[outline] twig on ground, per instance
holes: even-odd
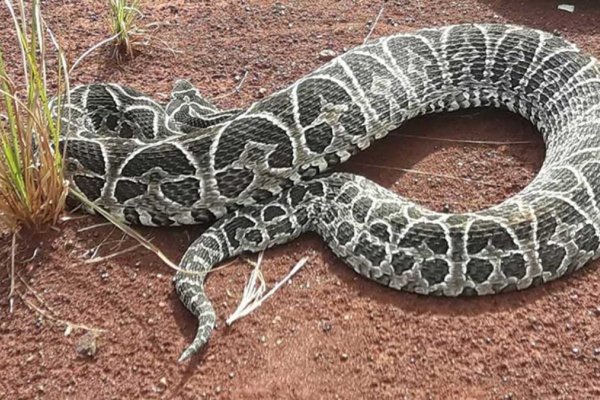
[[[88,217],[88,215],[83,215],[64,215],[60,217],[60,221],[63,222],[64,222],[83,219]]]
[[[39,307],[26,298],[23,293],[17,292],[18,295],[24,303],[28,307],[42,316],[56,323],[66,325],[65,334],[67,337],[73,329],[80,329],[97,333],[103,332],[107,331],[104,329],[91,327],[85,326],[87,325],[73,323],[69,321],[61,319],[56,311],[49,306],[44,300],[25,280],[20,274],[18,277],[22,284],[25,286],[27,293],[31,293],[40,305]],[[45,310],[41,308],[45,308]]]
[[[404,198],[413,202],[420,203],[434,203],[452,205],[459,205],[464,206],[475,207],[475,204],[473,203],[462,201],[450,201],[426,198],[407,197],[401,196]]]
[[[73,64],[69,70],[69,74],[71,74],[74,69],[79,65],[81,61],[95,50],[113,41],[118,37],[120,33],[116,33],[116,34],[97,43],[91,47],[81,55],[78,58]]]
[[[516,145],[533,144],[536,142],[532,141],[483,141],[479,140],[459,139],[453,139],[437,137],[432,137],[419,135],[407,134],[393,134],[394,136],[403,137],[414,138],[426,140],[448,142],[464,143],[473,144],[496,145]]]
[[[102,216],[115,226],[131,237],[138,241],[143,247],[152,252],[171,268],[179,272],[192,275],[201,275],[204,273],[198,273],[191,271],[189,271],[179,268],[177,264],[172,261],[159,249],[147,239],[138,232],[99,206],[88,199],[81,193],[71,187],[70,191],[76,198]]]
[[[93,248],[88,251],[92,251],[91,258],[94,258],[97,254],[101,246],[108,241],[108,239],[114,230],[114,227],[113,227],[108,235],[105,235],[101,242]]]
[[[385,1],[384,0],[376,18],[363,42],[363,44],[366,44],[368,41],[374,30],[382,15],[384,11],[385,3]]]
[[[105,261],[121,255],[130,252],[139,248],[143,245],[139,243],[137,244],[129,247],[120,251],[115,252],[105,256],[97,257],[94,254],[94,257],[84,261],[85,264],[92,264]]]
[[[51,314],[45,311],[26,298],[20,291],[16,293],[26,306],[43,317],[48,319],[60,326],[61,325],[65,326],[65,336],[68,336],[73,329],[79,329],[91,332],[100,333],[106,332],[106,330],[99,328],[91,327],[82,324],[78,324],[62,319]]]
[[[91,230],[107,226],[112,226],[113,224],[109,222],[102,222],[104,223],[99,223],[87,226],[84,227],[77,230],[77,233],[80,233]]]
[[[10,274],[10,287],[8,296],[9,306],[9,314],[13,312],[14,295],[15,283],[15,264],[16,242],[16,237],[17,233],[13,231],[11,246]]]
[[[162,43],[164,47],[162,47],[151,44],[151,40],[154,39],[152,36],[149,36],[147,40],[143,42],[140,42],[139,45],[155,48],[161,50],[166,50],[172,53],[174,55],[181,54],[185,53],[183,51],[172,48],[168,43],[161,39],[157,39],[158,41]]]
[[[36,247],[33,252],[32,256],[27,259],[22,260],[18,263],[24,264],[22,263],[27,263],[33,261],[36,257],[39,251],[39,247]]]
[[[245,70],[244,73],[244,75],[237,86],[236,85],[235,91],[236,93],[240,91],[242,86],[244,83],[248,75],[249,71],[247,70]]]
[[[349,161],[348,164],[373,168],[394,170],[409,173],[434,176],[437,177],[457,180],[461,180],[472,183],[476,183],[485,185],[487,186],[502,187],[492,182],[482,181],[450,175],[444,174],[440,174],[405,168],[387,166]]]
[[[219,99],[223,98],[239,93],[248,75],[249,71],[245,70],[242,78],[234,90],[224,94],[214,97],[215,99]]]

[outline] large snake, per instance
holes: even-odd
[[[537,30],[507,25],[470,24],[428,29],[381,38],[343,54],[292,85],[241,110],[220,111],[186,81],[177,82],[170,103],[163,105],[131,89],[113,84],[96,84],[78,87],[70,93],[70,103],[61,112],[65,128],[67,179],[91,200],[129,223],[158,226],[206,223],[216,220],[185,252],[179,267],[192,273],[177,272],[173,280],[181,301],[199,320],[196,338],[179,359],[186,360],[207,341],[217,318],[203,287],[205,274],[217,263],[246,251],[255,252],[292,240],[307,230],[318,233],[335,254],[360,274],[391,288],[427,295],[482,295],[522,289],[556,279],[579,268],[600,254],[600,67],[598,61],[559,37]],[[544,137],[547,156],[538,175],[524,190],[500,204],[479,212],[456,214],[434,212],[405,199],[362,177],[344,173],[324,173],[416,115],[476,107],[504,107],[523,116],[535,125]]]

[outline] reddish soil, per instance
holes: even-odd
[[[7,271],[0,267],[0,398],[102,398],[345,399],[448,398],[505,399],[528,398],[598,398],[600,394],[600,274],[595,263],[566,279],[523,292],[474,299],[439,299],[395,292],[363,279],[339,262],[317,237],[307,236],[265,253],[264,271],[270,285],[283,276],[298,259],[309,256],[308,265],[257,311],[226,329],[224,319],[235,309],[250,268],[242,260],[211,275],[206,288],[219,316],[218,327],[205,350],[189,364],[176,364],[180,352],[193,338],[197,323],[178,301],[170,281],[172,271],[153,255],[140,249],[100,263],[86,263],[96,248],[103,256],[135,244],[107,227],[80,231],[102,220],[87,216],[61,223],[56,232],[19,237],[18,273],[32,290],[19,280],[17,289],[29,303],[38,304],[64,320],[105,330],[95,339],[78,328],[65,336],[65,326],[38,313],[17,296],[10,314],[7,299],[9,283]],[[340,52],[362,42],[379,10],[380,1],[203,1],[146,1],[144,23],[157,23],[152,47],[139,46],[136,58],[117,65],[110,60],[110,49],[101,49],[88,58],[72,77],[73,82],[113,81],[129,85],[165,100],[176,77],[186,77],[212,97],[230,93],[246,70],[250,72],[239,93],[216,100],[222,107],[245,106],[266,93],[284,87],[322,63],[318,53],[327,47]],[[544,144],[530,124],[509,113],[488,110],[475,113],[429,116],[412,122],[346,164],[343,169],[362,173],[397,192],[438,210],[457,211],[482,208],[497,203],[526,186],[541,166]],[[452,0],[389,1],[372,37],[426,26],[475,21],[511,22],[559,32],[588,51],[600,56],[600,9],[595,1],[575,2],[575,13],[560,12],[555,1]],[[93,44],[108,36],[105,7],[93,0],[44,2],[44,13],[72,61]],[[141,230],[173,259],[178,259],[202,228]],[[19,57],[11,41],[7,12],[0,7],[0,39],[14,70]],[[414,134],[434,138],[532,142],[515,145],[472,144],[406,137]],[[9,235],[0,236],[0,255],[8,260]],[[161,48],[167,45],[181,52],[175,55]],[[427,175],[398,169],[419,170]],[[35,300],[32,289],[44,303]]]

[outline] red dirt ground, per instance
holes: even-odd
[[[21,399],[41,398],[306,399],[439,399],[598,398],[600,394],[600,274],[595,263],[571,277],[524,292],[473,299],[439,299],[395,292],[363,279],[342,264],[317,237],[307,236],[265,253],[264,271],[269,284],[284,276],[296,261],[308,255],[308,265],[257,311],[226,329],[223,320],[235,309],[250,268],[242,261],[211,275],[206,288],[219,316],[218,327],[205,351],[188,364],[176,364],[179,353],[195,334],[196,322],[177,299],[170,281],[171,271],[154,256],[140,249],[98,264],[84,263],[101,243],[99,254],[106,255],[134,244],[129,238],[117,247],[120,236],[110,227],[79,231],[102,220],[88,216],[59,224],[57,232],[20,236],[18,274],[61,319],[105,330],[95,339],[76,328],[66,337],[64,326],[35,312],[18,296],[11,314],[8,309],[8,273],[0,267],[0,398]],[[112,81],[129,85],[164,100],[175,78],[186,77],[211,97],[230,93],[246,70],[250,72],[239,93],[216,100],[223,107],[246,106],[264,94],[286,86],[322,63],[318,54],[327,47],[339,52],[362,42],[381,7],[379,1],[161,1],[146,1],[144,23],[158,22],[151,47],[141,46],[135,58],[118,66],[110,60],[110,49],[101,49],[88,58],[72,77],[73,83]],[[498,111],[432,116],[411,122],[343,167],[364,174],[395,191],[438,210],[459,211],[478,209],[497,203],[523,188],[533,177],[543,161],[543,144],[532,126],[518,117]],[[560,33],[593,54],[600,55],[600,8],[595,1],[575,1],[575,13],[560,12],[555,1],[452,0],[389,1],[372,37],[434,25],[479,21],[519,23]],[[72,61],[93,44],[108,36],[105,6],[94,0],[44,1],[44,13]],[[202,229],[142,229],[175,261]],[[2,6],[0,40],[15,71],[19,56],[12,44],[7,13]],[[516,145],[478,145],[405,137],[414,134],[435,138],[507,141],[524,140],[532,143]],[[9,235],[0,236],[0,256],[8,259]],[[39,304],[21,281],[16,286],[29,303]],[[397,168],[419,170],[430,174],[406,173]],[[181,52],[175,55],[163,49],[165,44]]]

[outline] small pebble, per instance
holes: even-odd
[[[76,350],[79,355],[87,357],[92,358],[96,355],[98,349],[97,340],[97,334],[91,331],[89,331],[81,337],[78,341],[76,346]]]
[[[162,391],[166,390],[167,386],[167,379],[164,377],[162,377],[159,381],[159,383],[158,390],[162,392]]]
[[[341,360],[343,361],[347,361],[349,359],[349,355],[346,353],[342,353],[341,356]]]
[[[319,57],[321,60],[325,60],[327,61],[332,59],[336,57],[338,55],[337,54],[334,50],[330,49],[324,49],[319,53]]]

